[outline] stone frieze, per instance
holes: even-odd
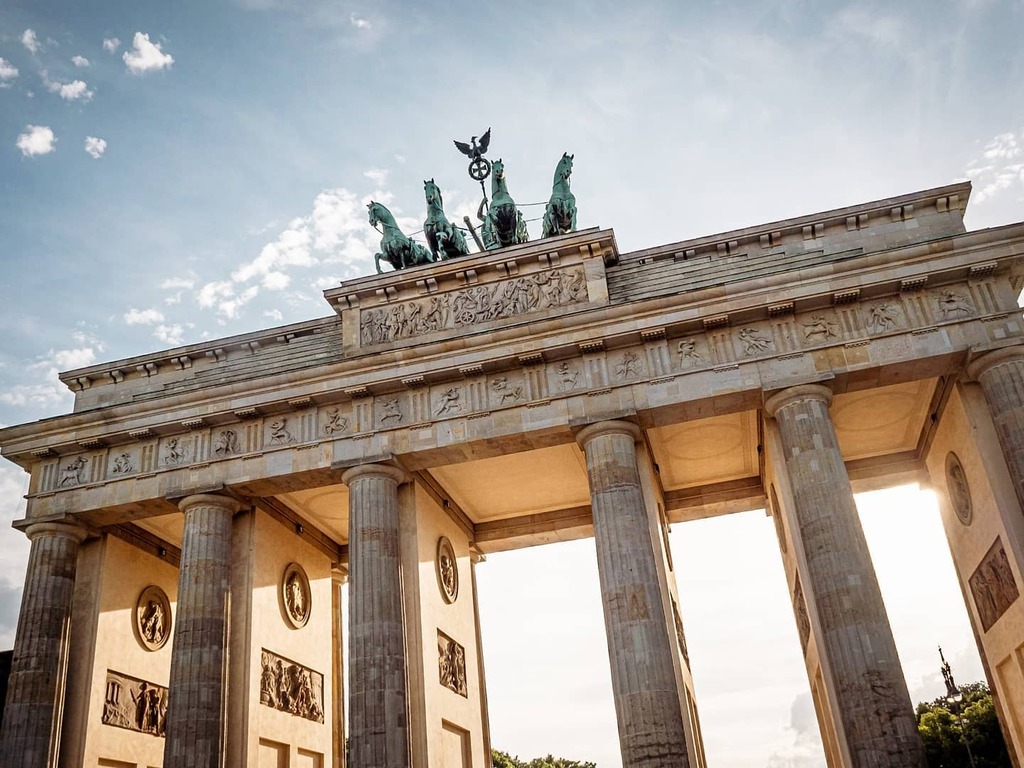
[[[324,709],[323,674],[305,667],[265,649],[261,649],[261,669],[260,702],[265,706],[319,723],[324,723]]]
[[[165,736],[168,688],[108,669],[106,680],[106,688],[102,720],[104,724],[161,737]]]

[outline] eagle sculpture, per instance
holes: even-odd
[[[478,159],[486,153],[489,145],[491,128],[488,128],[486,132],[480,137],[473,136],[469,144],[455,140],[454,144],[462,153],[474,160]]]

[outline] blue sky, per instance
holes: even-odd
[[[228,2],[66,2],[7,0],[0,10],[0,424],[15,424],[67,411],[71,402],[55,371],[330,313],[320,293],[343,278],[369,273],[377,238],[364,219],[370,196],[391,206],[409,232],[422,226],[424,178],[438,180],[451,218],[474,211],[479,197],[452,142],[493,128],[491,156],[504,159],[511,193],[519,203],[544,201],[560,153],[573,151],[580,226],[612,227],[624,251],[894,195],[970,177],[976,185],[966,223],[973,229],[1021,220],[1024,197],[1024,0],[904,2],[603,2],[431,3],[259,0]],[[0,640],[10,644],[26,549],[20,534],[0,531]],[[818,766],[822,759],[775,751],[733,757],[726,742],[715,765]],[[5,463],[0,468],[0,518],[21,517],[22,472]],[[525,741],[498,745],[524,754],[561,748]],[[704,595],[694,586],[693,604],[721,599],[723,585]],[[782,734],[795,698],[780,703]],[[520,712],[506,716],[524,722],[544,714]],[[543,563],[563,558],[554,547]]]

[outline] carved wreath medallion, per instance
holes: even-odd
[[[142,647],[150,651],[158,650],[164,646],[171,633],[171,612],[169,600],[165,592],[159,586],[149,585],[140,593],[134,613],[134,627],[136,638]]]
[[[965,525],[970,525],[973,519],[973,508],[970,490],[966,474],[957,455],[950,451],[946,458],[945,467],[947,492],[953,509],[958,519]]]
[[[302,566],[293,562],[286,567],[281,582],[281,596],[284,615],[288,623],[295,629],[302,628],[308,621],[311,610],[311,592],[308,578]]]
[[[436,560],[436,569],[439,588],[446,603],[450,604],[455,602],[458,596],[459,586],[459,579],[457,562],[451,542],[447,537],[441,536],[438,542]]]

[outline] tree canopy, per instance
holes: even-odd
[[[923,702],[917,705],[917,720],[930,768],[963,768],[971,766],[961,730],[961,722],[956,709],[962,714],[963,730],[976,768],[1012,768],[999,724],[993,700],[987,685],[979,682],[959,686],[964,698],[958,705],[949,703],[944,695],[930,702]]]
[[[590,762],[582,762],[554,757],[550,754],[545,757],[535,759],[525,762],[504,752],[497,751],[492,749],[491,754],[493,768],[597,768],[596,763]]]

